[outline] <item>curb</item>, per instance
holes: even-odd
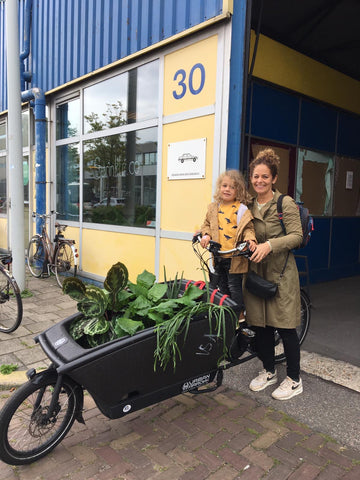
[[[0,391],[5,390],[7,390],[11,388],[18,387],[27,381],[26,372],[24,371],[15,371],[7,375],[1,374],[0,375]]]

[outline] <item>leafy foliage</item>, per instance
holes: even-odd
[[[206,315],[209,319],[210,330],[215,325],[215,333],[224,340],[224,347],[226,351],[225,340],[225,314],[229,313],[236,320],[232,310],[224,306],[215,305],[206,301],[208,295],[191,283],[183,293],[183,279],[176,276],[174,281],[168,281],[165,273],[165,283],[156,283],[156,276],[146,270],[137,276],[136,283],[129,282],[128,271],[124,263],[118,262],[110,268],[104,282],[104,288],[84,284],[80,279],[71,277],[65,279],[63,285],[63,291],[78,302],[77,306],[82,315],[74,319],[70,325],[69,332],[73,339],[86,348],[91,348],[120,337],[132,335],[146,328],[154,327],[157,338],[157,347],[154,353],[154,369],[158,365],[165,369],[171,361],[175,369],[177,359],[181,359],[181,351],[178,342],[180,334],[185,341],[189,328],[190,322],[195,316]]]

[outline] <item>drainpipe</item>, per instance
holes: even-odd
[[[25,290],[25,258],[24,235],[24,204],[23,181],[22,136],[21,101],[19,53],[18,2],[9,0],[6,3],[6,35],[7,57],[7,77],[8,99],[8,133],[7,131],[8,145],[9,185],[8,193],[9,201],[9,232],[10,246],[13,257],[13,273],[21,291]]]
[[[31,82],[32,76],[30,72],[25,72],[25,59],[27,59],[30,53],[30,34],[31,18],[32,4],[32,0],[25,0],[24,23],[24,31],[23,46],[23,50],[20,55],[20,71],[21,87],[21,91],[25,91],[25,82]]]
[[[39,88],[33,88],[22,93],[21,96],[22,101],[25,102],[34,100],[35,133],[36,154],[35,155],[35,177],[36,199],[36,212],[39,214],[46,214],[46,129],[46,104],[44,92]],[[36,220],[36,232],[40,234],[41,230],[42,220],[37,217]]]

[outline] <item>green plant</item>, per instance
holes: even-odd
[[[4,375],[8,375],[12,373],[13,371],[17,370],[18,366],[17,364],[4,364],[0,366],[0,373]]]
[[[191,283],[183,293],[182,288],[183,280],[176,275],[174,281],[168,280],[164,271],[165,283],[156,283],[156,276],[146,270],[137,276],[136,283],[129,281],[127,268],[123,263],[118,262],[110,268],[102,288],[92,285],[87,285],[78,278],[71,277],[64,280],[63,291],[77,302],[78,311],[83,314],[71,323],[69,332],[73,339],[86,348],[93,347],[120,337],[134,334],[142,329],[154,327],[157,338],[157,345],[154,355],[155,362],[154,367],[158,364],[165,369],[171,359],[175,369],[177,359],[181,357],[180,348],[178,344],[179,335],[183,335],[185,341],[191,320],[200,315],[207,315],[209,319],[210,330],[215,324],[215,334],[223,338],[224,351],[226,355],[225,337],[227,312],[236,321],[233,311],[229,308],[203,301],[207,294]]]

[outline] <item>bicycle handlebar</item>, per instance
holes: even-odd
[[[231,256],[243,256],[249,258],[253,255],[249,247],[249,242],[243,242],[239,244],[234,248],[229,250],[221,250],[221,244],[210,240],[208,245],[206,249],[215,256],[220,256],[222,255],[235,254]],[[192,243],[194,245],[197,243],[199,243],[202,236],[200,233],[193,236]]]

